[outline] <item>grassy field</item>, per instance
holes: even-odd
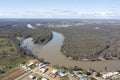
[[[25,62],[26,62],[27,58],[28,57],[25,58],[21,57],[19,53],[18,53],[16,48],[15,47],[14,43],[7,38],[0,38],[0,75],[5,73],[9,71],[11,69],[19,65],[20,63]]]
[[[13,43],[7,38],[0,38],[0,55],[5,55],[16,54],[17,51]]]

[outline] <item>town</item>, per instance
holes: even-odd
[[[108,72],[97,72],[91,69],[87,70],[82,70],[84,69],[79,68],[76,66],[72,67],[69,69],[68,69],[64,67],[60,67],[52,66],[48,63],[42,62],[40,62],[36,59],[31,59],[33,60],[29,60],[27,63],[23,63],[19,65],[19,68],[23,69],[25,72],[25,73],[17,77],[15,80],[119,80],[120,78],[120,71]]]

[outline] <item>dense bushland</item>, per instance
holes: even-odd
[[[21,63],[26,62],[28,59],[33,58],[36,56],[30,55],[29,58],[27,54],[26,56],[26,52],[19,47],[19,40],[18,42],[17,37],[23,37],[23,39],[24,39],[28,37],[33,37],[34,42],[38,44],[44,44],[48,42],[50,39],[51,41],[52,35],[51,31],[47,30],[46,28],[38,27],[36,29],[32,29],[27,27],[27,22],[7,21],[0,21],[0,74],[2,74],[8,72],[8,70],[9,70],[17,66]]]
[[[66,56],[76,60],[81,60],[86,59],[93,60],[97,60],[102,58],[103,59],[107,59],[120,58],[120,25],[112,24],[103,23],[99,24],[94,23],[90,24],[86,24],[78,26],[72,26],[65,28],[53,28],[51,29],[59,32],[63,34],[65,38],[64,43],[63,41],[63,45],[61,49],[61,50],[64,54]],[[99,29],[96,29],[96,27],[99,27]]]

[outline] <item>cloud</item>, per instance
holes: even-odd
[[[85,13],[78,11],[71,10],[57,9],[53,9],[55,10],[51,10],[39,11],[31,11],[17,12],[0,12],[0,17],[2,18],[6,17],[4,18],[120,18],[120,10],[109,10],[97,12],[89,12]]]
[[[8,17],[16,15],[16,13],[10,12],[12,13],[5,12],[1,12],[0,15],[0,17]]]
[[[106,17],[111,18],[116,17],[120,17],[120,10],[109,10],[105,11],[102,11],[98,13],[94,14],[98,17]]]

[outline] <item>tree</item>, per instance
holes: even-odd
[[[41,62],[42,62],[46,61],[42,58],[37,59]]]
[[[0,74],[2,74],[6,72],[0,69]]]
[[[37,78],[39,79],[36,80],[41,80],[42,77],[41,76]]]
[[[100,77],[101,76],[100,72],[97,72],[96,75],[96,77]]]
[[[72,73],[74,69],[72,68],[74,67],[70,67],[67,69],[71,72],[69,73]]]
[[[105,67],[105,71],[107,71],[107,67]]]
[[[74,67],[74,71],[77,71],[81,69],[77,67],[79,66],[74,66],[73,69]]]

